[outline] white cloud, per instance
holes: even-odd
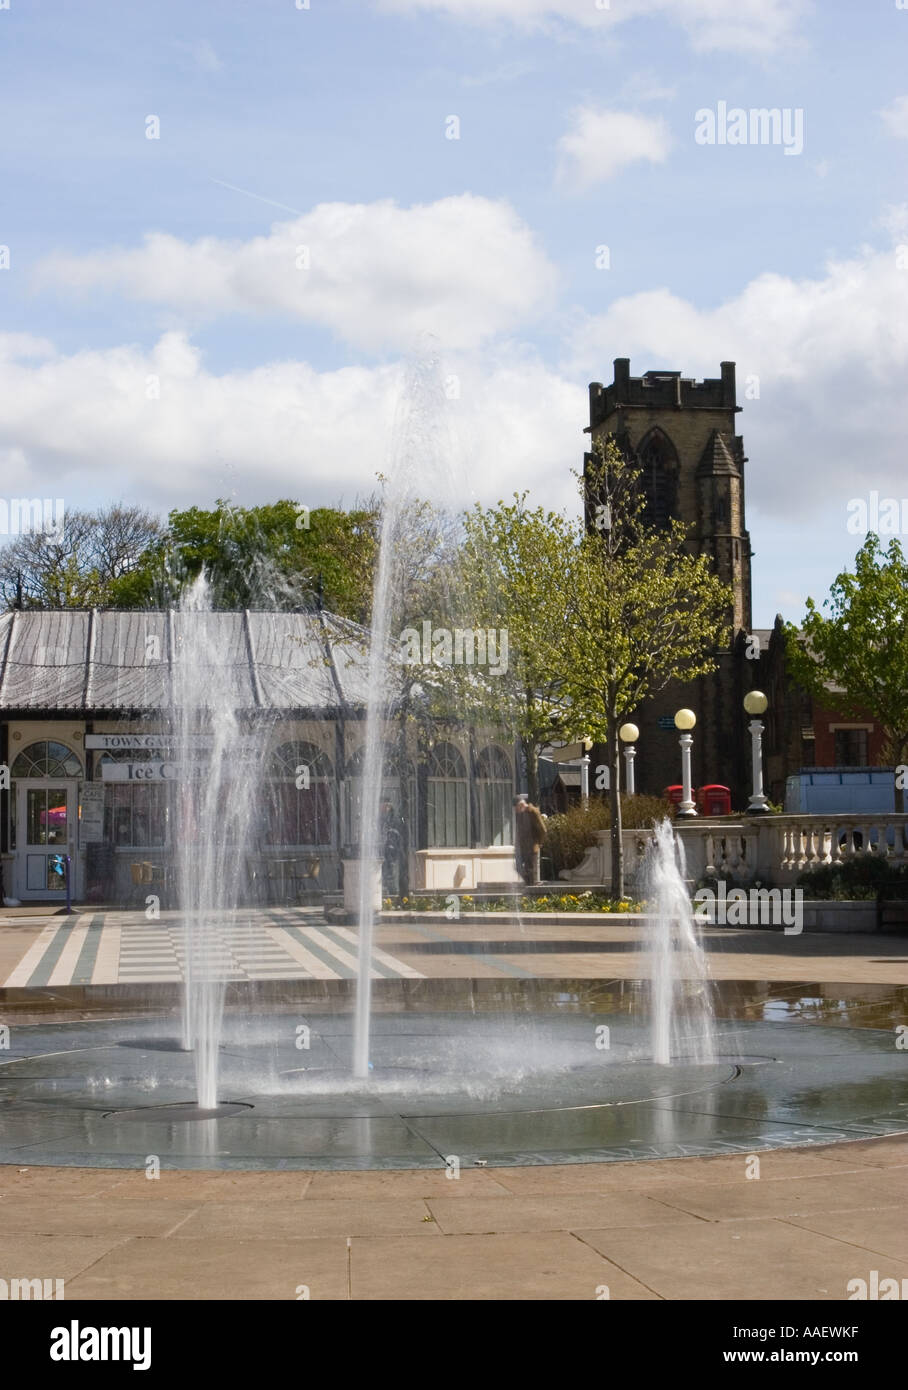
[[[368,350],[410,349],[420,336],[430,332],[448,349],[470,348],[533,317],[549,304],[557,276],[526,225],[506,202],[465,194],[403,209],[389,199],[369,204],[324,203],[294,220],[275,223],[268,234],[242,243],[207,236],[190,243],[165,233],[149,233],[140,247],[79,256],[57,253],[45,259],[38,268],[38,282],[83,291],[99,288],[118,290],[132,298],[167,305],[199,319],[225,313],[282,314],[325,326],[349,343]]]
[[[209,40],[205,39],[201,39],[193,41],[173,40],[173,45],[177,50],[192,60],[193,64],[203,71],[208,72],[220,71],[223,66]]]
[[[601,6],[594,0],[377,0],[380,9],[397,13],[436,12],[464,22],[485,24],[504,21],[528,30],[559,27],[608,30],[630,19],[654,15],[681,25],[693,47],[700,51],[729,51],[765,55],[793,42],[801,19],[810,7],[807,0],[615,0],[614,9],[606,2]]]
[[[608,381],[613,356],[635,357],[633,374],[663,366],[699,376],[718,376],[720,359],[736,360],[741,423],[749,456],[748,499],[766,515],[781,518],[800,513],[805,519],[805,536],[825,525],[844,525],[844,501],[877,487],[883,495],[902,495],[905,491],[903,383],[908,375],[908,265],[900,270],[896,247],[884,251],[867,249],[853,259],[830,262],[819,278],[796,280],[768,272],[753,279],[738,295],[715,308],[701,309],[663,288],[617,299],[604,314],[580,319],[573,337],[571,360],[561,368],[568,375]],[[747,377],[758,378],[759,399],[746,399]]]
[[[896,99],[879,113],[893,136],[902,139],[908,139],[908,95]]]
[[[217,496],[232,496],[246,504],[290,496],[312,506],[352,500],[375,489],[377,472],[389,473],[402,378],[398,364],[320,372],[303,363],[285,361],[216,375],[207,370],[201,353],[183,333],[166,332],[149,351],[132,345],[65,355],[50,351],[37,361],[17,335],[0,335],[0,359],[5,359],[0,415],[5,487],[17,495],[63,496],[68,507],[85,505],[88,498],[124,497],[164,511],[175,506],[210,505]],[[493,357],[452,358],[441,375],[459,378],[459,397],[445,407],[455,470],[467,487],[457,494],[460,505],[469,504],[469,487],[486,501],[527,486],[553,502],[573,503],[569,468],[582,458],[585,390],[532,359],[522,360],[505,348]],[[421,483],[430,491],[441,485],[428,466]]]
[[[661,118],[652,118],[602,108],[582,107],[573,112],[571,128],[559,139],[559,180],[580,189],[585,189],[612,177],[628,164],[641,160],[659,163],[664,161],[671,144],[671,137],[666,123]]]
[[[908,202],[885,206],[878,222],[894,242],[905,241],[908,237]]]

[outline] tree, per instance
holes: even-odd
[[[899,540],[893,536],[885,552],[876,533],[870,533],[855,559],[854,572],[844,571],[837,576],[822,607],[829,611],[825,617],[811,597],[807,601],[807,613],[800,632],[791,624],[786,625],[786,657],[792,675],[813,697],[851,715],[870,714],[882,727],[885,756],[903,768],[908,758],[908,566]],[[895,776],[896,809],[904,807],[904,777]]]
[[[607,744],[611,812],[612,896],[622,898],[624,891],[621,810],[619,791],[619,728],[645,700],[675,680],[687,681],[716,670],[716,651],[727,642],[732,591],[713,573],[709,556],[690,554],[685,545],[685,526],[674,520],[666,528],[647,526],[639,471],[624,459],[613,440],[596,446],[583,484],[591,530],[586,531],[573,551],[569,618],[572,658],[562,673],[575,718],[592,737]]]
[[[116,585],[113,600],[122,607],[165,607],[178,603],[183,587],[194,580],[204,566],[218,607],[293,609],[320,601],[332,611],[361,623],[369,622],[380,505],[373,498],[347,511],[335,508],[308,509],[289,500],[247,508],[234,506],[221,498],[213,509],[195,507],[170,512],[167,529],[148,549],[139,568]]]
[[[465,534],[461,567],[461,600],[466,626],[497,632],[499,656],[507,655],[494,666],[460,668],[464,705],[473,706],[474,714],[511,730],[520,744],[527,768],[527,791],[532,803],[539,798],[538,757],[540,749],[570,733],[574,714],[565,687],[574,644],[568,629],[570,558],[578,540],[577,525],[562,514],[526,506],[526,493],[516,495],[513,503],[498,502],[494,507],[474,506],[464,517]]]
[[[7,606],[50,609],[108,605],[117,584],[134,570],[150,546],[156,543],[162,531],[157,517],[139,507],[119,504],[93,511],[69,511],[54,529],[26,531],[0,551],[0,593]]]

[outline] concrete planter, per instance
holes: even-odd
[[[876,904],[874,900],[862,901],[830,901],[805,899],[803,903],[804,931],[860,933],[876,931]]]
[[[382,904],[382,863],[381,859],[371,860],[348,859],[344,863],[344,912],[354,917],[358,917],[361,906],[361,885],[365,876],[369,885],[369,896],[373,909],[380,912]]]

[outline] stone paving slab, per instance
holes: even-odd
[[[156,1181],[139,1172],[0,1167],[0,1277],[64,1278],[69,1299],[297,1299],[304,1284],[313,1299],[499,1300],[602,1299],[673,1299],[845,1299],[850,1278],[908,1278],[908,1137],[760,1154],[760,1179],[747,1179],[743,1156],[470,1171],[451,1181],[439,1170],[382,1173],[166,1172]]]
[[[8,1281],[13,1278],[63,1279],[65,1283],[64,1298],[70,1281],[79,1273],[91,1267],[100,1259],[123,1243],[123,1237],[116,1235],[97,1236],[63,1235],[43,1235],[30,1232],[4,1232],[0,1233],[0,1276]]]
[[[846,1300],[849,1280],[868,1276],[869,1268],[879,1268],[879,1257],[860,1247],[809,1231],[778,1218],[747,1222],[668,1226],[642,1240],[637,1231],[580,1229],[576,1234],[609,1260],[626,1269],[665,1300]],[[885,1277],[904,1278],[908,1273],[908,1265],[892,1260],[885,1265]]]
[[[229,1202],[207,1202],[194,1213],[176,1233],[181,1238],[198,1239],[227,1231],[236,1239],[300,1239],[330,1236],[360,1236],[399,1233],[415,1236],[438,1236],[438,1229],[424,1201],[395,1199],[379,1201],[361,1198],[322,1200],[314,1197],[297,1201],[279,1200],[271,1207],[257,1203]]]
[[[708,1221],[736,1221],[774,1216],[796,1216],[813,1212],[829,1212],[894,1207],[908,1198],[908,1171],[897,1169],[885,1172],[843,1172],[835,1176],[822,1175],[771,1182],[745,1179],[737,1184],[684,1183],[674,1187],[666,1186],[659,1191],[658,1200]]]
[[[345,1299],[348,1294],[348,1249],[343,1238],[304,1240],[239,1240],[220,1234],[206,1239],[171,1241],[140,1238],[116,1247],[66,1285],[66,1298],[76,1300],[250,1300]]]
[[[197,1210],[197,1206],[186,1202],[150,1203],[138,1199],[109,1202],[106,1198],[83,1196],[75,1198],[71,1195],[55,1200],[27,1200],[17,1193],[14,1199],[2,1202],[2,1223],[5,1232],[32,1232],[43,1235],[104,1235],[135,1236],[146,1235],[164,1238],[170,1235]]]
[[[908,1166],[908,1135],[895,1135],[877,1139],[852,1141],[812,1151],[817,1155],[837,1163],[853,1163],[869,1167],[891,1167]]]
[[[594,1193],[579,1195],[512,1195],[507,1198],[486,1198],[473,1200],[429,1199],[428,1206],[444,1234],[472,1234],[569,1229],[588,1222],[603,1227],[648,1227],[670,1224],[697,1225],[697,1217],[679,1209],[664,1205],[640,1193]]]
[[[550,1165],[544,1167],[495,1169],[499,1184],[514,1194],[588,1193],[622,1191],[652,1191],[658,1198],[660,1189],[681,1184],[737,1185],[746,1179],[753,1155],[742,1154],[733,1156],[659,1160],[629,1163]],[[870,1173],[879,1170],[856,1159],[849,1163],[836,1161],[832,1158],[798,1150],[773,1150],[759,1154],[759,1179],[764,1182],[777,1182],[808,1176],[839,1174],[850,1169]]]
[[[341,1198],[354,1196],[358,1198],[379,1201],[407,1197],[427,1199],[440,1197],[455,1200],[487,1196],[507,1196],[509,1191],[500,1169],[462,1170],[457,1178],[447,1177],[445,1169],[410,1171],[318,1172],[313,1175],[306,1195],[312,1198]]]
[[[401,1238],[365,1240],[354,1244],[352,1264],[352,1291],[354,1299],[419,1301],[596,1300],[607,1288],[611,1297],[650,1301],[658,1296],[630,1275],[610,1263],[588,1245],[567,1232],[551,1231],[530,1233],[444,1236],[443,1240],[430,1243]]]
[[[904,1205],[871,1211],[865,1210],[829,1213],[813,1213],[807,1216],[787,1216],[787,1221],[804,1229],[829,1236],[884,1258],[908,1263],[908,1210]]]

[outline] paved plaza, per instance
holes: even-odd
[[[467,914],[452,922],[441,913],[413,914],[386,914],[377,931],[373,978],[637,979],[650,973],[640,917],[566,913],[518,918],[507,914]],[[157,921],[148,921],[141,911],[79,911],[71,915],[7,910],[0,915],[0,989],[178,982],[182,979],[182,933],[178,914],[165,911]],[[820,983],[908,985],[908,941],[905,936],[811,932],[788,936],[780,931],[727,927],[703,927],[702,934],[712,977],[718,980],[814,981]],[[302,979],[333,980],[355,978],[358,934],[354,928],[329,923],[317,907],[251,909],[228,915],[215,929],[218,958],[226,980]]]
[[[144,1156],[133,1167],[37,1166],[25,1157],[0,1165],[0,1273],[50,1273],[65,1280],[66,1299],[575,1300],[844,1300],[850,1280],[908,1279],[908,1133],[881,1136],[876,1113],[856,1121],[865,1137],[827,1144],[822,1134],[809,1145],[682,1158],[510,1165],[470,1160],[451,1178],[442,1164],[368,1171],[227,1171],[162,1163],[160,1177],[148,1179]],[[387,989],[421,990],[457,979],[478,991],[521,990],[537,979],[619,995],[649,971],[638,919],[446,919],[428,914],[421,918],[386,917],[379,930],[376,976]],[[64,1025],[90,1012],[116,1018],[118,1000],[137,1008],[144,983],[169,988],[172,1002],[181,978],[180,924],[169,914],[150,924],[140,912],[80,912],[71,917],[35,911],[5,913],[0,929],[0,1021]],[[900,1025],[908,980],[908,951],[904,937],[705,928],[712,977],[740,986],[739,1018],[793,1025],[808,1038],[815,1025],[891,1031]],[[243,912],[218,926],[223,974],[239,988],[256,979],[282,989],[310,979],[333,991],[351,989],[357,933],[305,908]]]
[[[66,1299],[294,1300],[301,1296],[333,1300],[692,1300],[843,1300],[853,1279],[908,1278],[908,1141],[908,1136],[761,1155],[758,1180],[746,1156],[466,1171],[455,1181],[438,1171],[281,1173],[162,1172],[159,1179],[96,1169],[0,1168],[0,1270],[64,1277]]]

